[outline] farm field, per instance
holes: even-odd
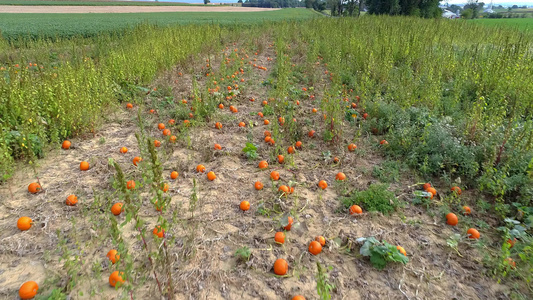
[[[296,299],[528,299],[532,297],[533,153],[533,37],[530,32],[504,27],[496,29],[471,22],[366,16],[358,19],[341,18],[287,19],[283,21],[198,24],[144,23],[132,28],[104,26],[88,35],[78,26],[78,36],[64,34],[58,39],[36,39],[20,34],[8,34],[0,46],[0,170],[0,298],[12,299],[21,291],[38,299]],[[280,10],[290,15],[297,10]]]
[[[479,24],[490,26],[499,27],[505,26],[523,30],[533,30],[533,18],[520,18],[498,19],[490,19],[487,18],[483,19],[477,19],[472,21]]]
[[[0,5],[13,5],[36,6],[40,6],[44,5],[51,6],[114,6],[191,6],[198,5],[203,6],[203,4],[193,4],[187,3],[167,2],[143,1],[104,1],[106,0],[98,1],[86,1],[82,0],[78,1],[72,0],[64,0],[66,1],[59,0],[55,1],[51,0],[49,1],[45,0],[41,1],[29,0],[0,0]]]
[[[287,20],[302,20],[316,17],[319,15],[307,9],[284,9],[280,10],[249,12],[164,12],[156,13],[92,14],[20,14],[0,13],[1,22],[0,29],[5,39],[10,40],[16,40],[20,37],[40,38],[66,38],[74,36],[88,37],[105,33],[115,33],[121,30],[127,29],[143,23],[156,24],[162,26],[177,24],[197,24],[212,23],[229,25],[238,24],[255,24],[259,22],[265,22]],[[65,27],[64,24],[72,24]]]
[[[227,6],[144,6],[62,6],[0,6],[0,13],[10,13],[14,14],[27,13],[43,15],[44,14],[55,14],[59,13],[68,14],[92,14],[96,13],[100,14],[105,13],[148,13],[171,12],[203,12],[216,12],[220,13],[237,12],[257,12],[279,10],[274,8],[261,8],[249,7]]]

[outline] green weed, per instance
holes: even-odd
[[[360,254],[370,258],[370,261],[375,268],[380,269],[384,269],[389,262],[399,262],[405,264],[409,261],[407,257],[400,252],[397,247],[390,244],[385,241],[380,241],[373,237],[366,238],[361,238],[357,240],[364,243],[360,250]]]
[[[346,197],[341,197],[340,200],[344,208],[348,208],[354,204],[359,205],[366,211],[378,211],[385,214],[388,214],[395,210],[399,203],[394,194],[394,193],[387,190],[388,186],[381,184],[371,184],[366,191],[352,191],[351,194]]]

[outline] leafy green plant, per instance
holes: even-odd
[[[458,249],[459,242],[460,242],[462,238],[461,235],[456,233],[449,237],[446,241],[448,246],[452,249],[461,257],[463,257],[462,256]]]
[[[194,217],[194,213],[196,209],[198,201],[198,188],[197,183],[195,178],[193,178],[193,186],[191,194],[189,200],[189,210],[191,213],[191,217]]]
[[[385,241],[380,241],[373,237],[369,237],[367,238],[360,238],[356,240],[359,242],[364,242],[363,246],[360,249],[360,254],[370,258],[370,261],[374,267],[380,270],[386,267],[387,263],[392,262],[399,262],[405,264],[410,260],[404,255],[394,246],[390,244]]]
[[[321,300],[327,300],[331,299],[331,292],[335,289],[335,285],[331,283],[330,282],[327,274],[325,269],[321,266],[319,262],[317,260],[317,273],[316,277],[317,285],[317,292]]]
[[[257,148],[253,143],[247,142],[245,147],[242,150],[242,151],[248,159],[252,160],[257,158],[258,156],[257,152]]]
[[[274,115],[274,111],[273,107],[269,105],[265,105],[263,108],[262,112],[264,116],[270,116]]]
[[[383,184],[371,184],[367,190],[363,191],[352,191],[352,193],[346,197],[341,197],[340,199],[342,204],[346,209],[355,204],[362,206],[364,210],[371,211],[378,211],[383,213],[388,214],[395,210],[399,203],[395,196],[393,192],[387,190],[388,186]]]
[[[251,251],[249,247],[245,246],[242,247],[237,249],[234,254],[236,258],[242,261],[248,261],[251,256]]]
[[[423,205],[428,209],[432,202],[431,201],[431,193],[417,190],[413,192],[414,199],[413,197],[412,202],[412,203],[416,205]]]
[[[378,179],[382,182],[387,183],[398,182],[400,179],[400,172],[404,169],[401,162],[392,160],[385,160],[382,164],[374,166],[373,171],[371,175]]]

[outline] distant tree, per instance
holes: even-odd
[[[242,4],[243,2],[243,0],[238,0],[238,2],[236,2]]]
[[[327,9],[327,2],[323,0],[317,0],[313,2],[313,9],[317,11],[323,11]]]
[[[305,0],[305,7],[308,8],[314,8],[314,3],[318,1],[315,0]]]
[[[332,16],[342,16],[343,9],[343,5],[342,0],[329,0],[329,4],[330,10]]]
[[[510,8],[514,9],[518,9],[518,5],[514,5]]]
[[[473,18],[473,10],[470,8],[466,8],[468,9],[464,9],[461,13],[461,17],[466,19],[470,19]]]
[[[439,0],[420,0],[419,7],[418,5],[420,12],[420,16],[426,18],[440,18],[442,15],[442,9],[439,8]]]
[[[204,5],[208,5],[206,4],[210,3],[210,0],[204,0]]]
[[[473,10],[472,11],[472,14],[470,18],[476,19],[479,15],[479,10],[483,9],[484,3],[478,3],[478,0],[469,0],[467,4],[464,6],[464,10],[469,9]],[[480,4],[482,4],[481,8],[480,5]]]
[[[370,14],[384,14],[395,15],[402,14],[400,15],[420,16],[426,18],[432,18],[441,17],[442,11],[439,7],[439,0],[365,0],[365,4]]]
[[[462,10],[460,6],[453,4],[447,8],[452,12],[457,13],[461,11]]]
[[[351,16],[355,15],[354,14],[358,15],[359,5],[359,0],[347,0],[345,6],[345,11],[346,15]],[[357,9],[357,13],[356,11]]]
[[[384,14],[395,15],[400,14],[401,9],[400,4],[399,5],[400,0],[365,0],[365,5],[367,6],[369,14],[375,14],[379,15]]]

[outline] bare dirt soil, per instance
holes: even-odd
[[[277,10],[279,9],[267,8],[239,7],[235,6],[153,6],[22,6],[0,5],[0,13],[137,13],[160,12],[252,12]]]
[[[262,84],[273,67],[276,55],[274,49],[265,44],[258,56],[248,52],[254,64],[267,67],[267,71],[246,67],[242,92],[232,103],[239,111],[233,114],[226,109],[216,113],[211,123],[190,129],[191,147],[182,141],[175,145],[165,144],[158,152],[170,187],[171,205],[165,215],[177,214],[179,220],[167,237],[177,239],[170,250],[173,258],[172,273],[177,299],[290,299],[298,293],[309,299],[318,299],[316,291],[316,261],[329,268],[330,283],[335,284],[332,299],[507,299],[508,288],[485,276],[478,251],[466,242],[460,246],[461,258],[446,245],[446,239],[459,230],[444,224],[438,216],[429,216],[422,207],[412,205],[407,196],[415,179],[409,174],[404,174],[400,183],[392,184],[403,207],[389,216],[371,212],[354,219],[340,208],[334,177],[340,170],[347,175],[347,187],[363,189],[376,180],[368,172],[384,160],[371,148],[380,140],[373,136],[365,136],[358,140],[358,153],[350,153],[345,148],[326,144],[321,137],[302,139],[304,147],[294,155],[292,166],[282,165],[268,158],[269,146],[263,142],[263,132],[270,128],[256,115],[261,109],[261,101],[267,99],[268,88]],[[67,151],[56,149],[38,163],[37,174],[45,192],[34,195],[27,193],[27,185],[36,180],[32,168],[22,167],[10,181],[0,188],[0,299],[15,299],[19,287],[24,281],[33,280],[48,288],[67,286],[71,277],[66,274],[66,262],[60,259],[61,239],[71,251],[81,255],[81,267],[77,274],[83,279],[68,292],[75,299],[103,299],[116,299],[120,293],[107,283],[111,268],[105,254],[113,247],[110,238],[92,228],[102,228],[92,220],[103,213],[122,222],[126,216],[113,217],[108,210],[114,201],[111,184],[115,171],[107,164],[110,157],[122,165],[127,178],[139,178],[139,171],[130,163],[139,151],[134,133],[138,131],[135,111],[123,109],[108,116],[108,123],[93,135],[72,140],[73,148]],[[382,271],[375,269],[366,258],[359,256],[357,245],[336,245],[332,239],[351,240],[369,235],[405,247],[410,260],[407,265],[390,264]],[[199,68],[177,68],[159,76],[152,87],[170,86],[176,102],[187,99],[191,92],[193,74],[200,74]],[[273,238],[276,231],[282,230],[279,221],[281,214],[272,209],[269,215],[258,214],[260,203],[267,207],[296,212],[294,229],[288,231],[285,245],[276,244]],[[138,238],[138,233],[130,224],[121,229],[123,238],[130,246],[136,262],[146,263],[146,255]],[[163,100],[146,96],[143,111],[151,137],[162,138],[156,124],[169,121],[147,111]],[[279,171],[282,183],[295,182],[295,194],[281,198],[269,178],[271,170]],[[312,114],[311,109],[317,103],[302,101],[300,113],[296,118],[313,120],[313,129],[322,132],[321,114]],[[152,276],[136,292],[132,299],[161,299]],[[141,214],[148,232],[157,224],[158,214],[146,199]],[[241,154],[249,134],[258,146],[259,159],[249,161]],[[317,235],[324,235],[328,241],[322,253],[316,256],[308,254],[308,245]],[[192,219],[188,207],[193,178],[198,182],[199,199],[197,208]],[[289,264],[288,277],[274,276],[272,269],[276,258],[285,258]],[[34,227],[23,233],[16,228],[16,220],[25,214],[34,220]],[[211,182],[193,169],[200,163],[216,173],[217,179]],[[239,262],[234,255],[235,251],[244,246],[250,247],[252,255],[247,262]],[[81,201],[75,207],[65,206],[65,197],[75,193]],[[341,158],[339,165],[322,158],[323,150]],[[238,209],[241,200],[250,200],[252,209],[244,213]],[[260,159],[269,159],[269,170],[260,171],[256,166]],[[78,171],[81,160],[90,161],[91,169],[85,172]],[[321,193],[316,184],[323,179],[331,186]],[[220,53],[210,56],[213,67],[221,64]],[[174,181],[167,177],[173,169],[179,171],[179,178]],[[258,192],[252,187],[259,179],[266,187]],[[197,76],[200,87],[213,78]],[[224,123],[221,131],[213,127],[215,120]],[[214,142],[223,145],[221,152],[213,150]],[[476,198],[474,192],[464,191],[464,197]],[[130,150],[124,155],[118,151],[123,145]],[[241,121],[247,121],[246,129],[236,126]],[[248,119],[256,126],[250,129]],[[305,133],[310,125],[302,125]],[[351,142],[343,139],[341,146]],[[325,74],[321,82],[328,82]]]

